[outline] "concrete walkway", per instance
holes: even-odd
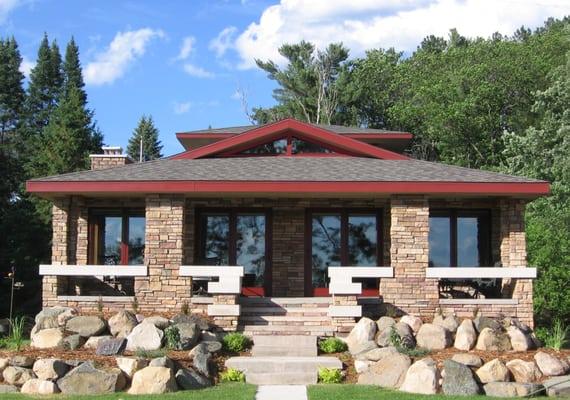
[[[307,400],[307,390],[306,386],[302,385],[263,385],[258,387],[256,395],[255,400]]]

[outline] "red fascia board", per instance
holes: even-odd
[[[336,134],[321,128],[292,119],[285,119],[274,123],[265,125],[211,144],[173,156],[172,159],[193,159],[202,158],[222,152],[228,153],[238,148],[242,148],[262,143],[278,136],[285,131],[291,130],[297,133],[297,136],[311,138],[320,142],[348,152],[383,159],[389,159],[404,160],[409,158],[406,156],[370,145],[348,137]]]
[[[473,182],[310,182],[280,181],[131,181],[57,182],[28,181],[26,185],[27,191],[33,193],[49,193],[53,194],[80,193],[332,193],[421,194],[470,194],[493,195],[535,195],[540,196],[549,194],[549,183],[545,182],[502,183],[496,182],[491,183]]]
[[[232,133],[219,134],[209,133],[200,133],[196,134],[188,133],[176,133],[177,140],[178,139],[224,139],[232,136],[236,135]]]

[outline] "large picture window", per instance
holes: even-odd
[[[490,212],[486,210],[434,210],[430,212],[429,226],[429,267],[475,267],[491,265],[490,220]]]
[[[145,233],[145,223],[144,210],[125,210],[96,209],[90,210],[89,217],[89,252],[88,256],[90,264],[101,265],[139,265],[144,263]]]

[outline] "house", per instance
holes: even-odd
[[[152,162],[134,163],[117,148],[106,148],[104,154],[91,156],[92,170],[28,180],[27,191],[53,202],[53,243],[51,264],[39,266],[43,281],[43,306],[68,305],[88,310],[134,306],[142,312],[175,312],[186,304],[195,312],[206,312],[226,329],[248,329],[244,310],[258,305],[257,322],[261,325],[277,324],[279,312],[263,315],[270,304],[291,318],[280,320],[280,325],[324,326],[328,333],[346,332],[367,307],[391,307],[396,311],[431,317],[437,309],[469,317],[474,312],[515,317],[532,326],[532,283],[537,269],[527,267],[524,222],[525,204],[550,192],[548,182],[412,159],[402,153],[413,137],[410,133],[308,124],[290,118],[272,124],[178,133],[184,152]],[[295,306],[301,314],[291,313]]]

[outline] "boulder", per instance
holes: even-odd
[[[473,354],[463,353],[459,353],[452,356],[451,360],[465,365],[469,367],[480,367],[483,365],[483,361],[480,357]]]
[[[539,351],[534,356],[535,361],[543,375],[548,376],[558,376],[563,375],[567,372],[568,368],[568,364],[563,362],[557,358],[545,352]]]
[[[61,347],[63,344],[64,334],[62,328],[50,328],[42,330],[31,335],[31,342],[30,346],[34,348],[41,349],[54,348]]]
[[[62,326],[58,320],[58,316],[64,313],[76,312],[73,308],[56,306],[56,307],[45,308],[41,311],[35,316],[35,320],[34,332],[38,332],[44,329],[57,328]]]
[[[36,379],[30,379],[22,385],[21,389],[21,393],[25,394],[36,395],[47,395],[54,394],[60,392],[57,386],[54,382],[46,380]]]
[[[116,362],[119,369],[130,379],[132,379],[133,375],[138,371],[148,366],[148,360],[143,359],[139,358],[121,357],[117,357]]]
[[[63,361],[59,359],[53,358],[47,359],[38,359],[33,365],[33,371],[36,376],[41,380],[56,380],[60,378],[65,375],[69,368],[68,364]]]
[[[551,378],[543,382],[546,392],[548,396],[570,396],[570,374],[565,376],[559,376]]]
[[[161,330],[157,328],[152,324],[143,322],[135,327],[131,333],[127,336],[127,351],[136,351],[137,349],[152,350],[156,350],[160,348],[164,334]]]
[[[189,354],[191,356],[193,356],[199,353],[207,354],[208,353],[216,353],[222,350],[222,345],[220,342],[210,341],[205,341],[207,342],[202,342],[197,345],[193,347]]]
[[[459,350],[468,351],[474,348],[477,340],[477,334],[475,330],[474,326],[471,320],[465,318],[457,329],[455,338],[454,347]]]
[[[0,320],[0,337],[7,336],[8,336],[10,328],[10,323],[9,319],[5,318],[1,319]]]
[[[512,349],[515,351],[527,351],[534,347],[532,339],[525,333],[521,329],[516,326],[509,326],[507,329],[507,334],[510,338]]]
[[[99,341],[96,350],[97,355],[107,356],[116,355],[122,354],[125,348],[126,344],[126,339],[123,337],[119,337],[115,338],[109,339]]]
[[[407,324],[403,322],[399,322],[387,328],[378,335],[376,341],[378,345],[382,347],[391,346],[396,345],[391,340],[392,331],[395,330],[399,337],[400,341],[403,345],[411,348],[415,347],[416,341],[413,335],[413,331],[411,327]]]
[[[439,382],[440,377],[434,360],[430,358],[426,358],[416,362],[410,366],[405,376],[404,381],[399,389],[405,392],[423,394],[436,394],[438,390]]]
[[[177,314],[172,320],[172,324],[187,323],[191,323],[196,324],[200,331],[205,330],[210,330],[210,326],[209,322],[205,319],[197,315],[191,314],[190,315],[184,314]]]
[[[358,377],[358,384],[375,385],[388,388],[399,388],[403,382],[406,374],[411,364],[411,359],[407,356],[399,353],[389,357],[385,358],[371,365],[368,370]]]
[[[213,341],[219,342],[223,340],[223,333],[212,332],[204,330],[202,332],[201,330],[200,340],[204,342]]]
[[[0,384],[0,394],[14,393],[18,393],[18,389],[16,386],[12,385],[4,384]]]
[[[119,370],[113,371],[105,371],[97,369],[89,362],[85,362],[70,371],[56,382],[62,393],[75,395],[82,394],[102,394],[115,392],[124,386],[124,378],[122,378]]]
[[[441,326],[427,323],[422,325],[416,337],[417,342],[418,346],[430,350],[441,350],[446,348],[450,346],[452,341],[450,332],[448,330]]]
[[[171,369],[163,367],[151,367],[149,366],[137,371],[134,375],[132,380],[131,387],[128,392],[130,394],[160,394],[169,392],[173,392],[177,390],[177,384],[173,373]]]
[[[372,363],[372,361],[362,360],[355,360],[354,362],[354,366],[356,373],[360,374],[366,372],[369,368]]]
[[[83,337],[88,338],[93,336],[97,336],[101,334],[105,331],[107,327],[105,322],[102,318],[95,316],[77,316],[68,320],[66,324],[66,330],[70,332],[79,334]]]
[[[15,355],[17,356],[13,356],[10,360],[10,365],[18,367],[22,367],[27,368],[32,367],[35,361],[35,359],[31,357],[23,355]]]
[[[525,397],[533,395],[535,396],[544,391],[544,388],[540,385],[529,383],[503,382],[490,382],[483,386],[484,393],[488,396],[497,397]]]
[[[510,372],[503,362],[498,359],[493,359],[485,364],[476,371],[476,374],[480,382],[484,384],[491,382],[508,382],[510,377]]]
[[[72,308],[66,308],[63,312],[57,315],[57,320],[59,327],[63,327],[66,326],[67,321],[68,321],[72,318],[78,315],[78,313],[76,309]]]
[[[346,339],[349,350],[352,354],[356,354],[355,351],[358,348],[363,344],[370,341],[373,341],[376,333],[377,327],[376,323],[372,320],[363,316],[354,327]]]
[[[443,327],[452,333],[455,333],[457,329],[459,326],[459,321],[455,315],[451,314],[446,317],[444,317],[441,315],[435,315],[437,316],[433,318],[432,324]]]
[[[149,366],[156,367],[163,367],[171,369],[172,369],[176,368],[174,363],[170,358],[166,357],[157,357],[159,358],[155,358],[150,361]]]
[[[358,357],[360,354],[365,353],[371,350],[378,348],[377,344],[373,341],[365,341],[367,342],[360,343],[352,346],[351,354],[354,356]]]
[[[396,324],[396,322],[394,318],[386,316],[382,316],[376,321],[377,327],[377,331],[381,333],[382,332],[387,328],[392,326]]]
[[[385,347],[383,348],[379,348],[373,349],[359,355],[358,355],[357,359],[371,361],[376,362],[386,357],[389,357],[399,353],[398,352],[395,347]]]
[[[500,322],[494,319],[487,317],[483,316],[479,314],[473,321],[476,330],[480,333],[486,328],[490,328],[492,330],[499,330],[503,327],[502,326]]]
[[[514,378],[516,382],[526,383],[535,382],[539,381],[542,377],[542,374],[537,366],[534,361],[525,361],[518,359],[514,359],[507,362],[506,366],[509,370]]]
[[[170,321],[166,318],[159,316],[149,316],[151,317],[147,317],[142,321],[152,324],[159,329],[163,330],[167,328],[170,324]]]
[[[178,385],[181,389],[186,390],[190,390],[199,389],[210,386],[211,382],[206,378],[191,369],[183,368],[176,372],[175,378]]]
[[[180,336],[180,340],[178,346],[178,350],[188,350],[195,346],[200,336],[201,332],[198,327],[196,323],[186,323],[182,322],[174,325],[178,330]]]
[[[463,364],[450,360],[445,360],[443,365],[444,367],[442,390],[445,395],[476,395],[480,393],[480,388],[476,381],[470,368]]]
[[[111,317],[108,321],[109,330],[112,335],[118,337],[127,337],[130,332],[139,324],[134,314],[130,312],[125,310],[121,310],[116,314]]]
[[[10,385],[21,386],[27,381],[34,378],[32,370],[27,368],[10,366],[5,368],[2,374],[5,383]]]
[[[476,348],[477,350],[488,351],[506,351],[511,350],[511,345],[509,337],[504,333],[499,330],[494,330],[490,328],[486,327],[480,333],[477,341]]]
[[[0,358],[0,373],[2,373],[4,369],[10,365],[10,359],[6,358]]]
[[[74,334],[64,338],[62,342],[62,348],[66,350],[75,350],[79,348],[85,344],[85,339],[78,334]]]
[[[211,357],[210,353],[204,354],[198,353],[192,360],[193,369],[207,377],[210,377],[212,372]]]
[[[416,316],[408,315],[404,315],[400,320],[401,323],[404,323],[408,325],[412,329],[414,333],[418,332],[423,323],[422,319]]]
[[[108,335],[104,335],[106,336],[94,336],[89,338],[84,344],[84,348],[87,349],[91,349],[96,350],[99,345],[99,343],[108,340],[113,339],[113,337]]]

